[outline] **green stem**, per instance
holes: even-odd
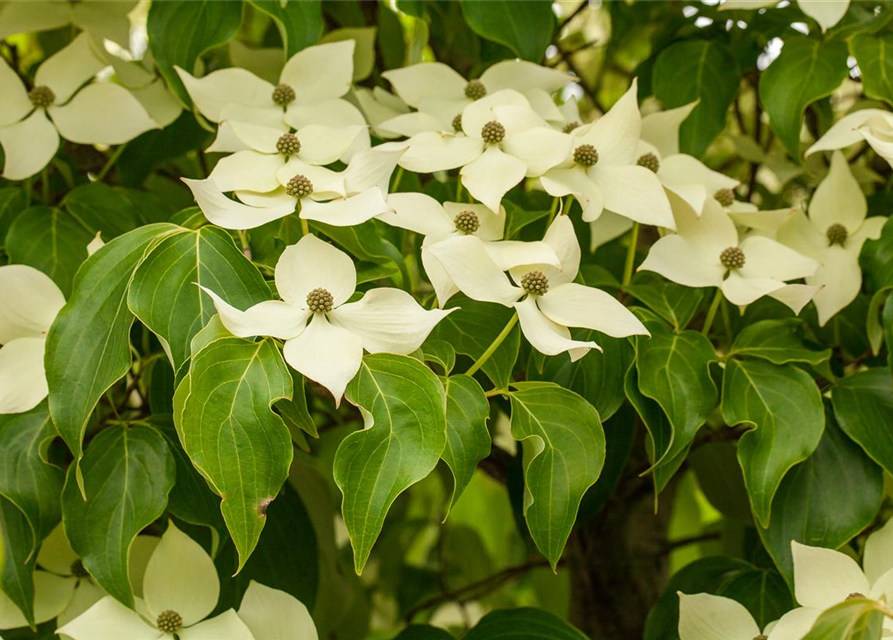
[[[33,191],[32,178],[28,177],[24,182],[24,187],[26,199],[26,206],[30,207],[32,202],[33,196]]]
[[[301,223],[302,237],[307,235],[310,233],[308,220],[302,218],[300,219]]]
[[[717,288],[717,290],[713,300],[710,306],[703,326],[701,332],[703,335],[707,336],[713,323],[715,317],[723,296],[721,288]]]
[[[513,315],[501,332],[493,341],[485,351],[472,365],[466,372],[466,375],[472,375],[478,371],[482,367],[498,348],[505,339],[511,332],[518,320],[517,312],[513,312]]]
[[[630,283],[632,276],[635,263],[635,258],[638,241],[639,227],[639,222],[634,222],[631,232],[629,244],[623,273],[622,286],[625,287]]]
[[[50,197],[49,180],[48,169],[45,167],[41,172],[41,189],[42,199],[45,205],[49,205],[50,203],[49,199]]]
[[[402,167],[398,167],[397,172],[390,190],[391,193],[394,193],[398,191],[398,188],[402,180],[404,174],[404,170]]]
[[[457,176],[457,183],[455,199],[456,202],[461,202],[462,188],[461,176]]]
[[[127,145],[126,142],[125,144],[119,145],[109,157],[105,164],[97,176],[97,181],[102,181],[106,176],[122,154]]]
[[[550,210],[546,226],[548,228],[551,224],[555,217],[558,207],[560,200],[558,197],[554,197]]]

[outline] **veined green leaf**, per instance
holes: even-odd
[[[271,408],[275,401],[292,397],[292,379],[277,347],[270,339],[254,342],[238,338],[222,338],[209,343],[191,359],[188,374],[178,386],[174,399],[174,421],[184,449],[195,466],[222,500],[219,506],[239,554],[239,570],[243,567],[256,545],[265,523],[267,507],[277,495],[286,479],[293,453],[289,431],[283,421]]]
[[[134,538],[147,526],[163,514],[175,478],[175,461],[163,437],[152,427],[135,426],[126,428],[115,427],[103,431],[91,441],[81,466],[85,499],[81,495],[73,464],[69,469],[62,495],[62,509],[65,531],[73,550],[78,554],[95,581],[106,591],[125,605],[133,607],[134,600],[129,574],[129,552]]]
[[[818,350],[808,348],[804,342],[804,323],[795,317],[777,320],[763,320],[747,326],[737,335],[729,353],[729,357],[744,356],[759,358],[779,365],[795,362],[799,362],[817,365],[830,358],[831,349]]]
[[[893,388],[890,370],[886,368],[874,368],[842,378],[832,391],[832,402],[836,417],[842,429],[849,437],[863,448],[866,454],[889,473],[893,473]]]
[[[546,0],[531,0],[524,2],[512,2],[505,0],[462,0],[462,10],[468,24],[474,32],[486,39],[505,45],[520,57],[531,62],[540,62],[552,38],[555,27],[555,18],[551,8],[551,3]]]
[[[446,444],[442,456],[454,475],[454,485],[449,507],[455,504],[471,479],[478,462],[490,454],[491,440],[487,425],[489,414],[489,404],[483,390],[475,379],[463,374],[448,377],[444,379],[444,387],[446,395]]]
[[[21,611],[29,625],[35,624],[35,593],[34,572],[37,554],[32,552],[37,543],[25,514],[6,498],[0,495],[0,542],[4,551],[4,555],[0,577],[0,589]]]
[[[669,281],[650,272],[640,272],[635,275],[631,284],[624,288],[627,292],[648,306],[652,311],[671,324],[677,332],[683,331],[697,312],[705,296],[705,289],[686,287]]]
[[[77,187],[66,195],[61,204],[82,226],[90,232],[91,237],[100,232],[106,242],[135,228],[138,223],[137,212],[125,195],[101,182],[91,182]]]
[[[322,34],[323,28],[322,6],[320,0],[302,0],[298,2],[281,3],[277,0],[250,0],[250,4],[273,18],[280,33],[284,47],[286,60],[291,57],[300,50],[317,42]]]
[[[15,220],[28,207],[25,191],[17,187],[5,187],[0,190],[0,246],[4,245],[6,236],[10,227]]]
[[[334,459],[334,479],[343,495],[342,512],[354,552],[354,563],[357,574],[362,572],[389,509],[399,494],[428,475],[435,467],[446,445],[445,393],[439,379],[419,361],[409,357],[389,354],[374,354],[365,356],[358,374],[347,387],[345,396],[353,404],[361,408],[366,424],[364,429],[350,434],[341,443]]]
[[[886,614],[886,609],[880,602],[866,598],[853,598],[834,606],[822,613],[809,632],[802,640],[881,640]]]
[[[525,488],[525,517],[532,537],[538,548],[555,569],[574,523],[583,495],[599,478],[605,459],[606,442],[600,419],[595,409],[577,394],[554,384],[542,382],[517,383],[510,394],[512,436],[523,443]]]
[[[769,526],[772,501],[782,479],[793,466],[809,457],[816,449],[823,433],[825,420],[820,393],[813,379],[804,371],[792,365],[776,365],[766,362],[728,360],[723,379],[722,402],[722,416],[729,426],[745,423],[754,427],[740,437],[738,448],[738,455],[754,514],[760,526]]]
[[[849,42],[850,49],[858,64],[862,79],[864,93],[869,97],[887,102],[893,106],[893,36],[876,36],[864,34],[860,34],[853,37]]]

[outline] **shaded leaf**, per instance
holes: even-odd
[[[777,320],[763,320],[747,326],[737,335],[728,356],[747,356],[763,359],[776,364],[784,364],[797,362],[818,365],[831,357],[831,349],[818,350],[808,348],[804,341],[804,323],[795,317]]]
[[[876,36],[860,34],[853,37],[849,43],[850,50],[856,59],[861,74],[864,94],[871,98],[885,101],[893,106],[893,36]]]
[[[555,25],[555,18],[549,0],[529,0],[525,2],[513,2],[506,0],[462,0],[462,10],[469,27],[480,36],[506,46],[523,59],[537,63],[541,61],[547,47],[551,43]]]
[[[544,638],[551,640],[585,640],[586,636],[577,629],[554,614],[540,609],[528,608],[495,610],[482,618],[475,627],[464,636],[464,640],[540,640]]]
[[[866,454],[889,473],[893,473],[893,390],[893,380],[888,368],[874,368],[842,378],[832,390],[832,402],[836,418],[844,432],[864,450]]]
[[[273,18],[282,39],[286,59],[290,58],[296,53],[302,49],[317,42],[322,34],[323,26],[322,8],[320,0],[305,0],[283,3],[276,0],[249,0],[250,4]]]
[[[443,382],[446,399],[446,444],[441,456],[453,472],[454,485],[449,507],[454,505],[470,481],[478,462],[490,454],[491,440],[487,425],[490,410],[489,403],[477,381],[469,376],[462,374],[445,378]]]

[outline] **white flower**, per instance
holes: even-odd
[[[816,20],[824,31],[836,25],[846,13],[849,6],[850,0],[798,0],[798,6],[804,14]],[[774,6],[780,0],[725,0],[719,10],[744,9],[756,9]]]
[[[779,241],[818,261],[820,265],[815,274],[806,278],[807,284],[820,287],[814,298],[820,325],[824,325],[828,320],[854,300],[861,289],[862,275],[858,260],[863,243],[868,239],[878,239],[887,217],[877,216],[866,219],[867,203],[858,182],[851,172],[844,156],[840,151],[834,151],[829,172],[818,186],[811,200],[807,215],[800,210],[780,227],[776,236]]]
[[[4,61],[0,61],[0,132],[0,142],[5,154],[4,177],[10,180],[21,180],[36,174],[48,164],[58,149],[60,136],[75,143],[116,145],[126,142],[147,131],[158,127],[137,99],[121,86],[106,82],[92,82],[81,88],[106,65],[93,51],[88,34],[81,34],[68,45],[42,63],[36,73],[34,86],[29,92],[16,73]]]
[[[319,640],[316,627],[305,605],[288,593],[262,585],[252,580],[244,594],[238,613],[239,616],[248,627],[256,640]]]
[[[0,342],[3,346],[0,350],[0,414],[19,413],[32,409],[46,397],[48,389],[44,367],[44,354],[47,333],[58,312],[65,304],[64,296],[56,284],[42,272],[30,266],[15,264],[0,267]]]
[[[752,235],[741,240],[733,221],[712,197],[706,202],[702,216],[697,217],[686,207],[675,208],[677,227],[677,233],[662,237],[650,248],[648,256],[638,270],[654,271],[675,282],[692,287],[720,287],[726,299],[738,306],[747,305],[766,295],[779,300],[788,306],[797,314],[816,292],[814,287],[803,285],[786,285],[787,281],[814,275],[819,263],[767,237]]]
[[[66,578],[43,571],[35,571],[34,576],[35,597],[34,602],[34,618],[36,624],[41,624],[56,617],[68,607],[72,599],[72,585]],[[0,630],[16,629],[28,626],[28,622],[18,607],[4,592],[0,590]]]
[[[408,105],[417,108],[417,112],[400,114],[382,123],[382,127],[390,131],[408,136],[427,131],[450,132],[454,131],[453,121],[474,101],[504,89],[511,89],[524,95],[528,102],[546,120],[560,122],[564,118],[549,95],[573,81],[574,77],[562,71],[519,60],[501,61],[488,68],[478,80],[467,81],[449,66],[438,62],[426,62],[384,72],[382,76],[390,82],[398,96]]]
[[[263,156],[271,162],[244,165],[245,173],[241,174],[230,166],[216,175],[203,180],[182,179],[192,191],[198,205],[211,223],[229,229],[251,229],[291,214],[300,205],[299,217],[338,226],[350,226],[359,224],[389,210],[385,198],[390,177],[403,150],[385,151],[378,147],[356,153],[345,171],[339,173],[326,168],[307,164],[295,157],[282,164],[276,156]],[[234,189],[241,202],[227,198],[223,193]],[[254,190],[241,186],[248,184]]]
[[[841,149],[862,141],[866,141],[876,153],[893,166],[893,113],[879,109],[863,109],[847,115],[843,117],[837,122],[817,141],[806,152],[807,156],[820,151]]]
[[[680,640],[755,640],[767,637],[775,639],[772,633],[774,624],[770,623],[765,630],[761,630],[751,614],[741,603],[729,598],[703,593],[688,595],[681,592],[677,592],[680,599],[678,631]]]
[[[378,216],[379,220],[391,225],[409,230],[424,236],[421,252],[422,263],[441,307],[459,290],[430,250],[431,246],[448,238],[468,235],[480,241],[484,249],[493,261],[504,270],[516,265],[530,262],[545,263],[558,267],[557,258],[549,245],[539,242],[502,241],[506,219],[504,209],[497,214],[484,205],[449,202],[441,204],[433,198],[421,193],[393,193],[388,198],[388,204],[393,210]]]
[[[400,98],[380,87],[376,87],[372,90],[362,87],[356,87],[353,91],[354,99],[359,105],[367,121],[376,135],[381,138],[386,139],[401,137],[399,133],[383,128],[382,124],[391,119],[404,114],[410,113],[410,109]]]
[[[516,308],[522,332],[534,348],[547,355],[555,355],[568,351],[572,360],[577,360],[593,348],[601,350],[595,342],[572,340],[568,326],[593,329],[614,337],[626,337],[632,335],[648,335],[647,330],[629,310],[605,292],[573,282],[579,269],[580,249],[571,221],[566,215],[559,215],[547,230],[544,240],[558,257],[560,267],[529,262],[512,267],[510,271],[516,287],[484,249],[482,243],[469,236],[454,237],[434,244],[429,248],[458,288],[472,299],[498,303]]]
[[[220,583],[214,563],[201,546],[169,522],[168,527],[148,562],[143,580],[143,600],[137,600],[138,612],[126,607],[110,596],[104,597],[78,617],[59,628],[56,632],[76,640],[95,640],[99,638],[126,638],[130,640],[159,640],[176,636],[181,640],[255,640],[250,630],[232,608],[213,618],[205,619],[216,608],[220,589]]]
[[[823,611],[852,597],[862,597],[890,602],[893,597],[893,519],[869,536],[865,546],[862,569],[849,555],[830,549],[804,545],[795,541],[791,543],[794,568],[794,593],[797,603],[802,607],[793,610],[779,620],[778,625],[784,631],[779,640],[800,640]],[[884,627],[886,636],[893,630],[893,621],[885,619]]]
[[[30,0],[26,2],[5,2],[0,9],[0,40],[21,33],[30,33],[60,28],[70,24],[100,38],[107,38],[126,48],[130,46],[130,23],[128,15],[135,5],[136,1],[86,2],[67,2]]]
[[[161,76],[155,72],[153,59],[150,52],[146,52],[142,59],[133,61],[123,59],[109,52],[99,42],[94,50],[114,69],[116,81],[126,88],[140,103],[152,119],[161,127],[166,127],[174,122],[182,112],[182,107]]]
[[[659,180],[652,171],[636,164],[641,125],[641,120],[636,99],[637,84],[635,80],[631,87],[610,110],[593,124],[577,128],[571,132],[572,146],[560,165],[546,172],[539,180],[549,194],[558,197],[572,194],[582,206],[584,221],[594,221],[606,209],[641,223],[671,228],[675,227],[669,203]]]
[[[275,268],[276,287],[282,300],[262,302],[244,311],[235,309],[210,290],[204,289],[212,297],[223,324],[233,334],[240,337],[271,336],[285,341],[283,356],[293,368],[328,389],[339,404],[347,384],[359,370],[364,352],[408,354],[420,347],[433,327],[451,311],[425,310],[405,291],[392,288],[378,288],[368,291],[360,300],[347,303],[356,290],[356,269],[348,255],[312,235],[306,235],[296,244],[285,249]]]

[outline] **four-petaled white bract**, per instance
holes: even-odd
[[[750,612],[742,604],[730,598],[703,593],[689,595],[678,591],[679,601],[679,616],[678,631],[680,640],[756,640],[761,637],[767,637],[772,640],[777,640],[772,632],[775,624],[771,623],[762,631]]]

